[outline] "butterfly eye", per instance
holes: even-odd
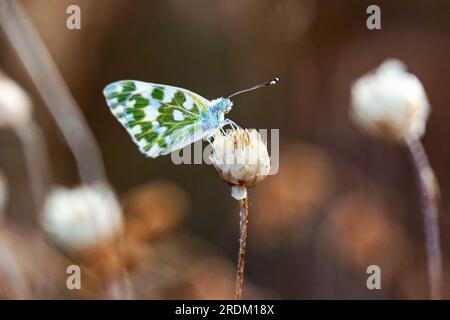
[[[231,109],[232,105],[232,101],[228,99],[224,98],[220,100],[218,104],[218,108],[224,113],[228,113]]]

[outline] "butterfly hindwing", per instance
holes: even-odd
[[[123,80],[108,85],[104,90],[105,97],[112,112],[127,130],[141,151],[152,158],[169,153],[202,138],[200,115],[201,110],[206,110],[209,100],[187,90],[170,86],[127,80]]]

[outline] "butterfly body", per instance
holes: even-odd
[[[214,130],[221,127],[225,124],[225,114],[229,112],[233,104],[229,99],[223,98],[217,98],[219,99],[212,100],[209,105],[206,111],[201,111],[200,118],[203,130],[207,131]]]
[[[229,123],[224,115],[232,109],[232,101],[226,98],[219,98],[211,101],[185,89],[163,85],[130,80],[122,80],[106,86],[103,92],[111,111],[123,125],[138,146],[141,152],[150,157],[154,157],[167,154],[203,138],[209,139],[217,129]]]
[[[236,92],[226,98],[218,98],[211,101],[195,93],[185,89],[166,85],[130,80],[124,80],[112,83],[105,87],[103,93],[113,115],[120,121],[139,148],[142,153],[153,158],[170,153],[203,138],[209,141],[212,135],[219,129],[228,124],[235,128],[235,122],[225,118],[225,114],[229,112],[233,105],[231,97],[263,87],[275,85],[279,81],[278,77],[271,80],[241,91]]]

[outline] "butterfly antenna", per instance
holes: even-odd
[[[239,91],[234,93],[227,97],[227,99],[229,99],[235,96],[240,94],[258,89],[263,87],[275,85],[279,80],[279,78],[275,78],[273,79],[260,84],[254,86],[250,88]]]

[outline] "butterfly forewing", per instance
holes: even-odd
[[[169,153],[202,138],[202,128],[200,120],[200,112],[208,107],[209,101],[201,96],[187,90],[175,87],[129,80],[125,80],[110,84],[104,90],[105,97],[112,112],[127,130],[141,151],[152,158]]]

